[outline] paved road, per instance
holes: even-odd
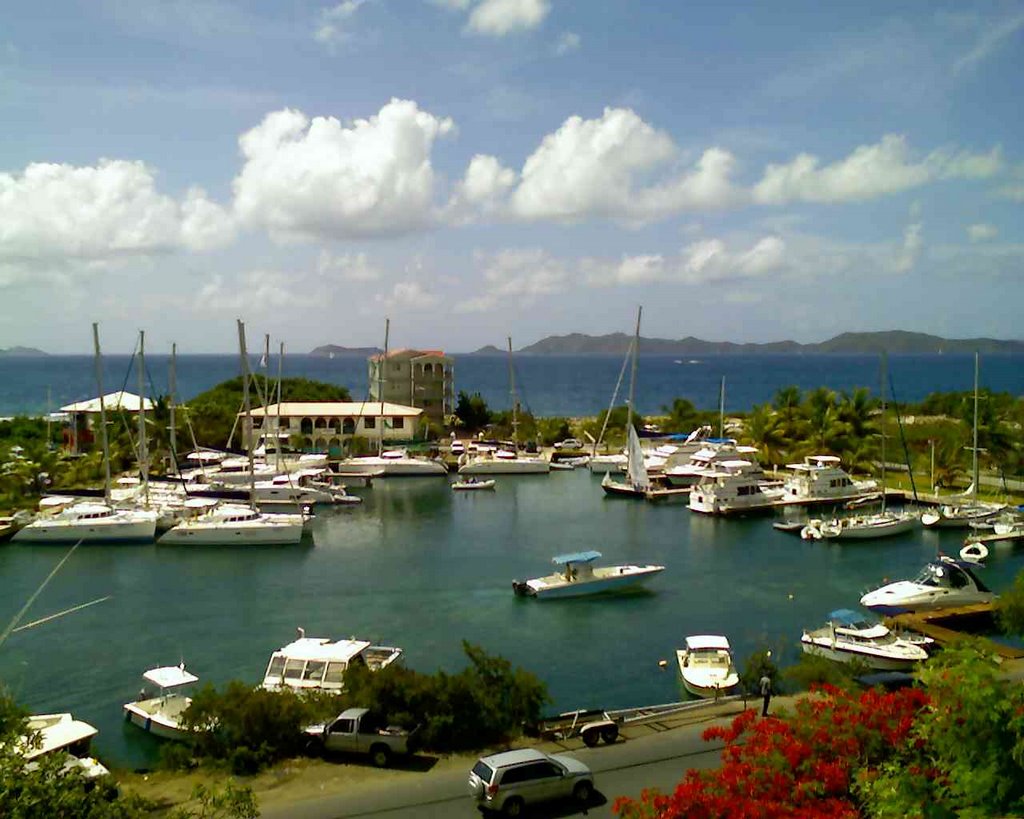
[[[529,815],[543,819],[558,819],[571,816],[610,817],[612,802],[619,795],[639,796],[641,789],[654,786],[666,791],[671,790],[688,768],[715,767],[719,762],[720,745],[705,743],[699,736],[710,724],[725,724],[738,709],[737,705],[728,717],[713,719],[710,715],[677,724],[667,721],[653,726],[626,729],[623,733],[626,738],[611,746],[584,748],[575,743],[568,751],[589,765],[594,772],[598,794],[585,811],[570,802],[532,809]],[[336,819],[358,817],[378,819],[461,819],[480,819],[480,814],[467,790],[468,769],[437,772],[402,772],[386,780],[347,788],[342,792],[284,806],[269,807],[260,814],[265,819]]]

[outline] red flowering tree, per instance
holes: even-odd
[[[670,819],[674,817],[740,819],[858,817],[861,812],[852,790],[859,771],[875,768],[888,760],[909,736],[916,717],[929,702],[924,690],[914,687],[891,693],[873,689],[854,695],[831,686],[824,686],[798,701],[791,716],[759,718],[753,710],[743,711],[728,728],[714,727],[704,732],[704,740],[724,740],[721,768],[709,771],[689,771],[671,795],[646,789],[638,800],[622,797],[613,804],[616,814],[627,819]]]

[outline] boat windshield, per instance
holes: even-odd
[[[914,582],[920,585],[945,588],[950,586],[949,574],[946,567],[929,563],[921,572]]]

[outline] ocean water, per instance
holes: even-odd
[[[840,545],[806,541],[773,530],[770,517],[719,521],[694,514],[678,503],[653,504],[608,498],[586,469],[541,476],[500,477],[494,493],[454,493],[443,479],[377,480],[360,507],[326,510],[316,516],[309,539],[299,548],[190,548],[155,545],[80,547],[36,601],[26,621],[109,595],[109,601],[13,635],[0,650],[0,680],[35,713],[69,710],[101,729],[94,747],[106,761],[134,768],[154,763],[156,741],[122,720],[121,704],[136,698],[144,669],[183,661],[204,681],[220,683],[235,678],[256,684],[262,678],[270,652],[293,639],[299,625],[311,636],[366,638],[405,648],[405,664],[422,671],[463,667],[461,640],[468,640],[535,672],[549,685],[554,709],[640,706],[682,699],[673,653],[689,634],[727,634],[740,664],[751,652],[769,647],[782,662],[796,659],[802,629],[820,625],[831,609],[856,606],[860,593],[885,579],[911,576],[940,549],[955,554],[962,534],[921,531],[879,541]],[[597,548],[609,563],[650,562],[667,566],[644,593],[615,597],[542,602],[513,596],[511,581],[547,574],[553,554]],[[8,621],[65,553],[63,547],[0,545],[0,624]],[[981,575],[997,591],[1008,586],[1024,562],[1019,554],[999,551]]]
[[[636,389],[637,409],[643,414],[656,414],[678,396],[689,399],[700,409],[718,408],[721,379],[725,378],[726,410],[741,411],[770,400],[778,389],[792,384],[806,390],[822,386],[841,391],[865,386],[877,395],[880,381],[879,357],[871,355],[720,355],[680,360],[670,356],[641,356]],[[537,415],[593,415],[607,407],[623,364],[620,356],[516,356],[513,363],[520,401]],[[93,359],[87,356],[50,356],[42,358],[0,357],[0,416],[41,413],[49,409],[97,395]],[[968,355],[908,355],[889,357],[890,372],[898,401],[918,401],[931,393],[973,389],[973,357]],[[455,389],[480,393],[493,409],[510,407],[508,361],[504,356],[455,356]],[[324,358],[305,355],[288,355],[284,362],[285,375],[321,380],[347,387],[356,401],[368,395],[367,368],[364,358]],[[179,355],[177,365],[178,395],[186,399],[240,373],[238,356],[225,355]],[[1024,356],[994,355],[982,358],[980,383],[992,390],[1024,395]],[[130,356],[104,356],[104,391],[137,390],[137,376],[132,372]],[[169,356],[148,355],[146,361],[151,394],[167,393]],[[628,392],[628,371],[620,388],[618,403],[624,403]],[[278,362],[272,356],[267,371],[276,376]],[[259,368],[256,356],[251,366]]]

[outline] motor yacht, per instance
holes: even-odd
[[[71,713],[56,713],[52,714],[31,715],[26,720],[27,737],[18,747],[30,769],[34,765],[33,761],[43,756],[62,755],[66,758],[64,770],[77,770],[85,779],[92,780],[109,774],[109,770],[89,754],[91,741],[98,733],[98,729],[86,722],[75,719]],[[36,741],[30,741],[29,737],[36,737]]]
[[[351,665],[360,664],[376,672],[399,660],[403,650],[395,647],[376,646],[367,641],[351,639],[333,641],[328,638],[306,637],[304,630],[300,628],[298,638],[271,654],[262,684],[263,688],[268,690],[291,689],[297,691],[315,690],[338,693],[344,690],[344,673]]]
[[[902,580],[888,584],[867,593],[860,599],[861,605],[875,612],[888,615],[911,611],[932,610],[994,601],[996,595],[988,589],[973,572],[979,566],[942,555],[928,563],[914,580]]]
[[[718,635],[697,635],[687,637],[684,649],[677,650],[677,661],[684,686],[692,695],[704,698],[713,698],[727,694],[738,687],[739,677],[733,661],[729,642],[726,637]]]
[[[734,460],[742,460],[755,461],[757,456],[757,447],[737,445],[735,441],[727,439],[706,440],[689,458],[685,463],[678,463],[663,470],[663,479],[674,488],[686,488],[694,486],[708,470],[714,469],[717,463]]]
[[[542,599],[557,599],[631,590],[663,571],[665,567],[660,565],[622,565],[603,567],[595,567],[593,562],[601,558],[601,553],[595,550],[556,556],[551,562],[561,569],[547,576],[524,581],[513,581],[514,594]]]
[[[826,626],[817,629],[804,631],[801,642],[804,653],[821,656],[837,662],[860,661],[873,669],[884,670],[908,670],[927,658],[928,654],[921,645],[900,638],[884,625],[848,608],[830,612]]]
[[[854,481],[840,465],[840,458],[830,455],[813,455],[805,458],[803,463],[788,464],[787,468],[793,472],[783,483],[783,498],[789,502],[798,502],[806,504],[849,500],[867,495],[877,491],[877,484],[874,480],[864,481]]]
[[[712,469],[705,470],[696,486],[692,488],[689,497],[689,509],[705,514],[725,515],[767,511],[777,504],[782,496],[782,488],[766,486],[762,468],[755,462],[743,460],[729,460],[720,462]]]

